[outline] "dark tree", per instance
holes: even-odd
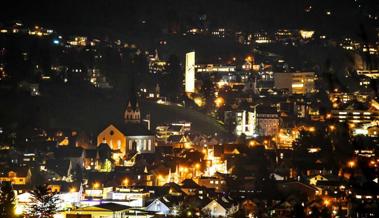
[[[294,205],[293,213],[293,217],[296,218],[305,218],[305,216],[304,207],[299,203],[298,203]]]
[[[11,183],[7,182],[3,182],[1,185],[0,198],[0,217],[6,217],[10,218],[15,217],[15,196]]]
[[[48,185],[40,185],[42,186],[37,186],[36,189],[31,192],[32,196],[31,204],[27,211],[26,216],[28,218],[51,218],[53,217],[57,210],[57,204],[59,200],[55,193],[51,191],[52,190],[46,186]]]
[[[327,207],[323,207],[321,210],[320,215],[320,217],[325,218],[331,218],[331,214],[329,209]]]
[[[170,55],[169,59],[168,60],[167,75],[164,76],[161,81],[166,81],[164,82],[159,84],[162,89],[162,93],[167,96],[171,97],[175,97],[180,96],[183,91],[183,73],[181,69],[180,62],[179,58],[175,55]]]
[[[74,181],[78,182],[82,182],[83,178],[83,173],[82,169],[79,164],[77,164],[74,169],[73,176]]]

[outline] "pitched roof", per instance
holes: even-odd
[[[55,156],[58,158],[79,158],[81,157],[83,153],[83,149],[82,148],[72,147],[64,147],[62,148],[58,148],[55,153]]]
[[[15,172],[18,178],[19,177],[26,177],[29,171],[29,168],[27,167],[16,167],[12,168],[5,168],[0,171],[0,175],[8,176],[8,173],[11,171]]]
[[[125,210],[130,208],[129,206],[121,205],[122,204],[110,203],[106,203],[102,204],[96,205],[94,206],[96,207],[112,211],[120,211]]]
[[[49,159],[51,160],[47,160],[46,166],[48,170],[52,171],[56,173],[61,176],[67,176],[69,167],[70,167],[70,160],[58,159]]]
[[[118,124],[114,126],[121,131],[121,132],[127,136],[154,136],[154,133],[146,128],[143,124],[137,123],[125,123],[121,124]]]
[[[180,187],[185,188],[198,188],[202,187],[200,186],[195,182],[191,179],[186,179],[182,181],[182,186]]]

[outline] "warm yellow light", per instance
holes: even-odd
[[[128,186],[129,181],[128,178],[125,178],[123,181],[123,185],[126,186]]]
[[[256,142],[253,140],[252,139],[249,143],[249,145],[253,147],[256,146]]]
[[[100,187],[100,184],[97,182],[93,184],[93,188],[97,189],[98,188]]]
[[[355,166],[355,161],[351,160],[353,161],[349,161],[348,164],[348,165],[350,168],[354,168]]]
[[[356,125],[354,123],[350,123],[352,124],[349,124],[350,129],[351,128],[355,128]]]
[[[325,199],[323,203],[324,203],[325,206],[329,206],[330,202],[328,199]]]
[[[326,118],[329,119],[333,116],[329,113],[327,115],[326,113]]]
[[[254,60],[252,56],[247,56],[245,59],[246,62],[253,63]]]
[[[330,125],[329,128],[331,131],[334,131],[336,127],[334,125]]]
[[[224,99],[221,97],[217,97],[214,102],[215,102],[217,108],[218,106],[218,108],[224,105]]]
[[[73,186],[70,190],[70,192],[76,192],[76,188],[74,187]]]
[[[196,166],[195,167],[197,170],[200,169],[200,164],[198,163],[194,165]]]
[[[204,106],[204,102],[202,98],[198,97],[197,97],[193,99],[195,100],[194,101],[196,105],[200,107]]]
[[[308,131],[309,129],[309,132],[315,132],[315,127],[309,127]]]

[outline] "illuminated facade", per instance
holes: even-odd
[[[234,127],[234,133],[238,136],[242,135],[243,134],[250,138],[256,136],[256,123],[257,125],[256,118],[256,113],[255,111],[251,111],[241,110],[243,111],[232,112],[234,111],[229,111],[225,112],[225,123],[231,123]]]
[[[274,87],[277,89],[285,89],[289,90],[290,93],[295,94],[306,94],[315,92],[315,83],[316,77],[314,72],[296,72],[292,73],[275,73],[274,76]]]
[[[116,125],[111,124],[101,132],[99,134],[97,138],[97,145],[104,143],[108,144],[112,150],[119,150],[123,156],[124,155],[129,152],[148,153],[153,153],[155,150],[155,138],[154,134],[149,131],[141,122],[140,110],[137,102],[133,108],[130,102],[129,102],[124,114],[124,123],[116,126]]]
[[[186,54],[185,74],[185,92],[188,93],[194,93],[195,91],[195,52],[190,52]]]

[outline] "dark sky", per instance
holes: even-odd
[[[127,33],[131,33],[148,29],[154,32],[158,32],[163,28],[168,28],[177,23],[183,30],[186,26],[197,24],[199,15],[206,14],[208,18],[208,23],[211,27],[221,25],[238,29],[252,31],[260,29],[281,28],[315,28],[322,31],[330,31],[342,34],[351,32],[356,33],[359,29],[360,24],[364,24],[368,30],[378,26],[378,21],[370,23],[365,16],[370,13],[374,14],[378,12],[378,1],[370,0],[359,0],[361,5],[360,9],[354,0],[154,0],[81,0],[39,0],[35,1],[9,1],[0,8],[0,21],[5,23],[15,20],[20,20],[24,23],[46,25],[64,32],[79,32],[96,34],[100,33],[120,35]],[[312,12],[306,13],[304,9],[312,4]],[[325,16],[327,9],[333,12],[332,16]],[[147,21],[143,30],[141,22],[143,20]]]

